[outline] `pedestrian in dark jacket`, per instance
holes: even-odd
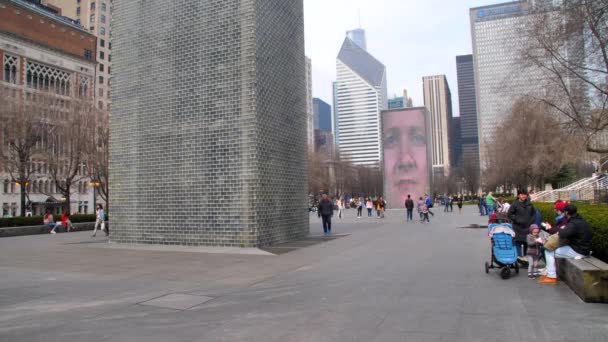
[[[573,205],[569,205],[564,208],[568,222],[565,228],[558,231],[561,246],[553,251],[546,250],[545,253],[547,276],[541,278],[538,283],[549,285],[555,285],[557,282],[557,277],[555,265],[555,258],[560,258],[581,259],[590,255],[592,238],[592,234],[588,224],[577,212],[577,208]]]
[[[411,196],[409,193],[406,200],[405,199],[406,216],[406,221],[413,221],[413,214],[414,202],[411,198]]]
[[[333,215],[333,202],[329,200],[326,194],[323,194],[321,201],[319,203],[317,212],[319,217],[322,218],[324,234],[327,235],[331,234],[331,218]]]
[[[518,190],[518,199],[509,207],[508,216],[512,223],[513,228],[516,234],[515,241],[519,257],[527,262],[524,257],[527,255],[527,236],[529,232],[529,227],[534,223],[535,217],[535,209],[530,202],[527,190]]]

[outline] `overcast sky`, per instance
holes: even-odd
[[[451,89],[454,113],[459,114],[455,56],[471,53],[471,39],[468,8],[505,2],[500,0],[304,0],[305,14],[306,53],[312,60],[313,95],[332,105],[332,82],[336,77],[336,58],[347,30],[359,27],[359,12],[361,27],[366,31],[368,51],[386,66],[389,98],[396,94],[400,97],[403,89],[407,89],[416,107],[423,105],[422,77],[437,74],[446,74]]]

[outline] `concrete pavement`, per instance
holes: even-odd
[[[0,239],[0,341],[519,341],[605,341],[608,334],[608,305],[583,303],[563,282],[554,287],[541,287],[523,274],[504,281],[496,273],[484,274],[483,262],[489,258],[490,248],[485,229],[457,228],[484,223],[473,207],[465,207],[463,214],[442,212],[438,207],[430,224],[404,223],[404,211],[389,211],[385,220],[374,218],[355,219],[356,210],[347,210],[343,221],[334,217],[335,232],[346,236],[279,255],[264,253],[230,254],[183,249],[115,248],[104,237],[91,238],[88,232],[48,236],[31,236]],[[320,220],[311,214],[311,234],[321,235]]]

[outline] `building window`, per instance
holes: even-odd
[[[84,56],[86,60],[91,60],[92,56],[92,54],[91,50],[87,49],[85,49],[84,52]]]
[[[105,12],[106,10],[106,3],[102,2],[101,5],[101,11]]]
[[[104,71],[104,64],[100,63],[99,66],[99,71],[102,72]]]
[[[98,103],[98,108],[102,110],[103,110],[103,104],[100,100]]]
[[[102,61],[105,57],[105,55],[103,51],[100,51],[99,57]]]
[[[103,76],[99,76],[99,84],[103,84],[104,83],[104,79]]]
[[[108,74],[111,74],[111,67],[108,67]]]
[[[84,77],[80,79],[79,90],[79,97],[83,98],[87,98],[88,96],[88,90],[90,82],[90,79],[85,77]]]
[[[99,96],[102,97],[103,97],[104,92],[103,89],[104,88],[99,88],[98,91]]]
[[[105,47],[105,41],[104,39],[100,39],[99,44],[100,42],[100,47]]]
[[[79,8],[78,6],[76,10],[76,15],[79,16],[80,16],[81,10],[80,6]]]
[[[9,185],[9,180],[7,179],[6,178],[3,184],[3,191],[4,193],[8,193]]]
[[[112,49],[112,45],[111,42],[108,42],[108,49],[111,50]]]
[[[91,10],[92,11],[96,9],[96,4],[95,2],[91,2],[90,8]]]
[[[4,64],[3,80],[8,83],[17,84],[17,79],[19,62],[19,58],[8,54],[4,53],[4,57],[3,66]]]
[[[90,17],[90,23],[91,25],[95,23],[95,14],[91,14]]]
[[[100,28],[100,33],[101,35],[105,35],[105,28],[103,27]]]
[[[70,95],[70,86],[71,74],[65,71],[41,64],[30,61],[28,61],[26,67],[26,77],[27,87],[34,89],[48,91],[61,95]]]
[[[106,19],[105,15],[102,14],[100,17],[100,22],[102,23],[106,23]]]
[[[111,56],[109,53],[108,58],[108,62],[111,62]]]

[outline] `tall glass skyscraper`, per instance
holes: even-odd
[[[336,123],[335,127],[336,139],[342,157],[360,165],[379,165],[382,153],[381,148],[380,111],[387,108],[387,98],[386,69],[384,65],[370,54],[362,47],[346,36],[337,59],[337,81],[334,87],[335,119]]]
[[[530,11],[533,4],[527,0],[511,2],[474,8],[470,9],[470,20],[472,36],[474,72],[476,89],[477,113],[479,129],[479,144],[481,169],[487,167],[487,145],[492,143],[495,131],[501,121],[511,110],[513,104],[518,98],[529,95],[542,95],[545,88],[541,86],[543,78],[542,70],[527,69],[524,75],[520,55],[521,48],[525,46],[527,38],[524,31],[530,20]]]
[[[473,164],[476,171],[479,166],[479,137],[478,132],[476,98],[475,75],[472,55],[456,56],[457,75],[459,99],[460,123],[460,129],[462,148],[462,165]]]
[[[359,28],[359,29],[350,30],[346,32],[346,36],[349,38],[358,45],[358,46],[367,51],[366,38],[365,32],[364,30]]]

